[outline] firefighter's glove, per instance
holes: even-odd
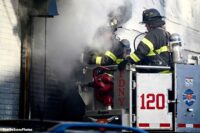
[[[95,61],[96,57],[95,53],[90,52],[90,53],[85,54],[84,57],[84,62],[88,64],[95,64]]]
[[[119,71],[123,71],[126,67],[127,64],[133,64],[135,63],[131,60],[133,59],[130,59],[129,57],[125,59],[118,65],[118,67]]]
[[[126,65],[130,62],[126,59],[122,61],[118,66],[119,71],[123,71],[124,70],[126,66]]]

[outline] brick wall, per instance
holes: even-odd
[[[0,119],[14,119],[18,117],[19,103],[19,97],[20,75],[20,48],[21,50],[19,35],[20,28],[19,28],[17,19],[18,1],[19,0],[0,0]]]

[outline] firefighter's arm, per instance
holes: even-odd
[[[89,64],[103,65],[110,65],[114,63],[116,59],[115,55],[111,52],[109,51],[105,51],[107,52],[103,55],[101,56],[93,56],[90,61],[91,63]]]
[[[117,58],[113,52],[111,51],[106,51],[104,55],[102,57],[102,63],[101,61],[102,64],[100,65],[112,65],[117,59]]]
[[[148,39],[147,40],[148,36],[147,36],[146,38],[145,36],[139,44],[136,51],[130,54],[125,60],[120,63],[118,67],[120,71],[125,69],[126,64],[130,63],[131,64],[137,64],[139,62],[146,56],[154,49],[153,43]]]
[[[99,57],[100,57],[98,52],[96,50],[89,48],[91,47],[86,47],[83,55],[83,61],[88,64],[92,65],[96,64],[96,57],[99,61]]]
[[[153,39],[152,39],[148,36],[146,36],[146,38],[145,36],[139,44],[136,51],[130,54],[130,56],[128,58],[131,62],[133,64],[137,63],[142,60],[142,59],[150,54],[151,54],[151,53],[154,49],[153,41],[154,43]]]
[[[130,47],[129,41],[125,39],[123,39],[123,40],[119,42],[119,40],[110,50],[106,51],[104,55],[100,57],[96,58],[96,64],[98,63],[100,65],[109,65],[116,64],[118,59],[118,57],[122,57],[123,56],[124,48],[125,47]]]

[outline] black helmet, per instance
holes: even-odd
[[[128,55],[131,53],[130,42],[126,39],[122,39],[120,42],[124,50],[124,54],[127,56]]]
[[[122,46],[126,48],[130,48],[130,43],[127,39],[123,39],[119,42],[121,42]]]
[[[115,17],[111,19],[110,18],[109,25],[113,32],[116,32],[118,27],[118,19]]]
[[[158,24],[163,25],[166,23],[161,19],[165,17],[163,16],[161,16],[160,12],[157,10],[153,8],[145,10],[143,12],[143,21],[140,23],[151,24]]]

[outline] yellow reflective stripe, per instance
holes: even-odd
[[[160,53],[169,51],[169,50],[168,46],[163,46],[159,49],[155,51],[159,54],[160,54]]]
[[[134,53],[130,54],[130,56],[135,62],[139,62],[140,60],[138,56]]]
[[[96,58],[96,63],[97,65],[101,65],[102,57],[98,56]]]
[[[151,52],[152,51],[154,50],[154,46],[153,46],[152,42],[145,38],[144,39],[143,37],[142,42],[148,46]]]
[[[118,60],[117,59],[117,58],[112,52],[108,51],[106,51],[105,55],[106,55],[112,59],[114,61]]]
[[[159,72],[163,74],[172,73],[170,70],[165,70],[163,71]]]
[[[156,54],[152,51],[150,51],[147,56],[155,56]]]
[[[164,52],[168,52],[169,50],[168,46],[162,46],[161,48],[156,50],[157,53],[159,54]],[[151,50],[147,56],[155,56],[156,54],[152,51]]]
[[[124,59],[117,59],[116,62],[116,64],[120,64],[123,60]]]

